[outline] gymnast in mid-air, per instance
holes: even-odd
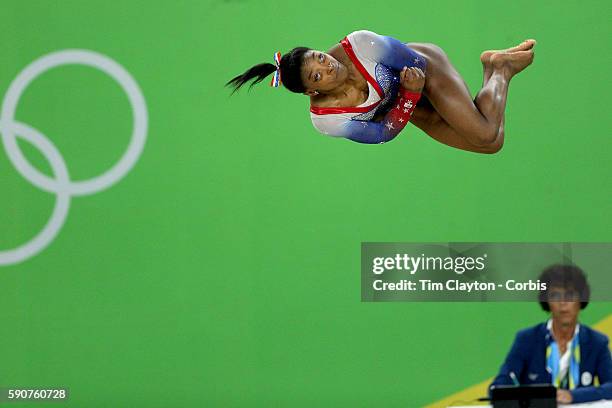
[[[317,130],[327,135],[346,138],[356,142],[372,144],[385,143],[395,138],[410,121],[434,139],[452,147],[478,153],[494,153],[500,151],[504,141],[504,114],[510,80],[533,62],[535,40],[527,40],[515,47],[503,50],[484,51],[480,57],[483,67],[483,86],[473,100],[467,86],[442,49],[435,45],[424,43],[403,43],[391,37],[379,35],[371,31],[361,30],[350,34],[326,52],[299,46],[282,56],[277,52],[274,56],[275,64],[267,63],[255,65],[226,84],[236,90],[252,79],[251,87],[273,73],[271,84],[276,87],[281,84],[290,91],[310,96],[310,119]]]

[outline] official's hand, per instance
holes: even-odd
[[[573,400],[571,393],[569,391],[562,389],[557,389],[557,402],[561,403],[562,404],[571,404]]]
[[[400,83],[403,88],[411,92],[420,93],[425,83],[425,74],[420,68],[416,67],[412,67],[410,68],[404,67],[400,74]]]

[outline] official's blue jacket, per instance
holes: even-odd
[[[609,340],[605,335],[581,324],[579,332],[580,356],[580,380],[577,386],[571,393],[575,403],[592,401],[604,399],[612,399],[612,358],[608,344]],[[518,332],[513,345],[499,373],[491,385],[510,385],[514,383],[509,373],[513,371],[521,384],[552,383],[552,377],[546,368],[546,349],[550,335],[545,322]],[[594,380],[597,376],[600,386],[594,386]]]

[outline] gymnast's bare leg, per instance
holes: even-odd
[[[431,44],[409,44],[409,46],[424,55],[428,60],[428,66],[426,84],[423,92],[425,97],[419,104],[412,118],[412,123],[440,142],[456,148],[479,153],[494,153],[502,149],[504,138],[504,113],[509,83],[511,78],[531,64],[534,55],[532,50],[536,41],[528,40],[517,46],[506,50],[483,52],[481,56],[483,67],[483,87],[472,102],[469,90],[461,77],[440,48]]]

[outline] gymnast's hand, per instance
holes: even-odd
[[[411,92],[420,93],[425,83],[425,74],[420,68],[416,67],[412,67],[410,68],[404,67],[400,74],[400,83],[402,87]]]

